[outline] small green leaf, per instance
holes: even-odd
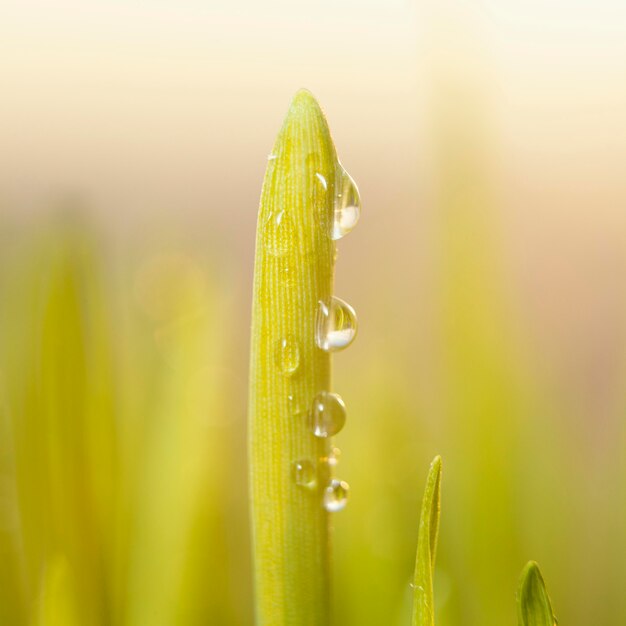
[[[413,607],[413,626],[434,626],[433,577],[440,517],[440,491],[442,462],[438,455],[432,462],[430,467],[423,498],[418,537],[416,564],[413,587],[414,602]]]
[[[525,567],[521,575],[517,597],[518,613],[518,626],[553,626],[557,624],[557,620],[554,616],[545,584],[537,563],[531,561]]]

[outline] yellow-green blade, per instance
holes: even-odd
[[[152,339],[145,349],[144,361],[135,370],[151,371],[155,381],[143,399],[134,398],[135,410],[127,409],[126,437],[138,443],[126,448],[128,532],[127,547],[127,598],[122,623],[156,626],[186,626],[199,623],[230,624],[229,587],[232,556],[228,550],[226,524],[232,508],[225,506],[239,470],[229,463],[229,422],[232,417],[228,383],[223,373],[228,334],[225,330],[228,307],[199,258],[177,252],[153,256],[142,263],[135,286],[140,307],[132,321],[134,334]],[[131,387],[142,387],[138,379]]]
[[[517,598],[518,612],[518,626],[554,626],[557,622],[554,616],[545,584],[537,563],[531,561],[525,567],[521,575]]]
[[[81,625],[80,613],[78,607],[76,581],[67,561],[57,554],[47,565],[43,574],[41,587],[39,591],[39,596],[31,626],[77,626]]]
[[[413,626],[434,626],[433,578],[440,517],[440,493],[442,461],[438,455],[432,462],[428,474],[422,505],[418,537],[418,542],[415,572],[413,586]]]
[[[330,236],[337,158],[327,124],[319,105],[308,91],[300,91],[295,96],[268,161],[259,210],[253,298],[249,414],[249,457],[257,624],[265,626],[323,626],[329,622],[329,545],[328,514],[322,505],[323,486],[328,479],[328,468],[317,460],[324,456],[325,442],[312,435],[305,415],[316,393],[330,389],[330,355],[315,346],[315,320],[319,302],[328,299],[332,293],[335,245]],[[316,473],[315,484],[306,489],[293,480],[293,464],[303,460],[312,463]]]
[[[34,620],[41,593],[47,593],[45,611],[36,618],[50,620],[57,611],[66,612],[65,623],[71,624],[69,613],[76,616],[75,623],[104,624],[103,607],[110,603],[110,574],[118,558],[114,550],[117,503],[115,495],[118,483],[117,438],[114,411],[116,389],[109,350],[109,326],[94,251],[94,242],[83,228],[64,225],[45,234],[32,250],[32,259],[20,266],[10,288],[10,320],[12,332],[6,343],[7,357],[12,366],[6,370],[7,396],[11,412],[11,428],[21,568],[19,580],[23,589],[26,609]]]

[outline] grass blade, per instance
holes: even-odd
[[[413,587],[414,593],[413,616],[413,626],[434,626],[433,576],[437,544],[440,515],[440,493],[442,461],[438,455],[432,462],[428,474],[422,505],[418,537],[418,542],[416,564]]]
[[[117,430],[114,418],[116,390],[110,347],[110,328],[94,241],[86,228],[62,223],[34,240],[34,247],[27,253],[33,257],[17,269],[8,290],[10,304],[4,304],[11,334],[6,336],[6,358],[11,367],[6,370],[7,398],[11,417],[10,428],[14,457],[17,526],[14,531],[19,538],[21,569],[19,580],[24,592],[26,612],[32,612],[43,593],[46,597],[44,614],[48,620],[58,611],[64,614],[65,624],[86,623],[96,626],[105,623],[103,607],[111,604],[111,573],[118,560],[114,550],[118,479]]]
[[[554,616],[545,584],[537,563],[531,561],[525,567],[521,575],[517,598],[518,612],[518,626],[553,626],[558,623]]]
[[[317,392],[330,389],[330,355],[315,346],[315,319],[319,301],[326,300],[332,295],[335,246],[329,235],[332,216],[336,166],[336,155],[327,124],[318,104],[310,93],[301,90],[294,98],[269,160],[260,203],[254,281],[251,351],[249,426],[249,454],[257,624],[276,626],[323,626],[329,622],[329,545],[328,514],[322,505],[323,487],[328,479],[328,468],[316,461],[324,455],[325,441],[312,435],[304,415]],[[293,464],[301,459],[314,464],[316,474],[315,487],[306,490],[292,480]]]
[[[58,555],[50,559],[43,574],[39,598],[36,607],[36,617],[33,621],[33,626],[79,626],[81,622],[77,599],[76,583],[67,561],[62,557]]]

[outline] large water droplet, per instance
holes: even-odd
[[[346,506],[349,492],[349,486],[345,481],[341,481],[336,479],[332,479],[324,491],[323,500],[324,508],[330,512],[334,512],[342,510]]]
[[[310,423],[313,434],[317,437],[325,438],[337,434],[344,426],[346,419],[346,410],[344,402],[338,394],[322,391],[315,396],[310,415]]]
[[[316,336],[317,347],[329,352],[336,351],[346,348],[353,340],[357,331],[357,320],[355,311],[349,304],[333,295],[328,301],[320,301],[317,315]]]
[[[331,237],[334,241],[340,239],[349,233],[356,225],[360,217],[361,205],[360,195],[355,182],[342,165],[338,163],[337,168],[334,208],[334,216]]]
[[[293,244],[294,236],[294,226],[291,218],[286,211],[280,210],[271,214],[264,225],[262,237],[264,246],[268,253],[274,256],[280,257],[286,255]]]
[[[282,373],[286,376],[291,376],[297,371],[300,364],[300,351],[298,342],[293,336],[289,335],[280,339],[276,343],[274,356],[276,364]]]
[[[310,489],[314,488],[316,484],[316,476],[315,467],[311,461],[305,459],[296,461],[292,465],[292,477],[296,485]]]

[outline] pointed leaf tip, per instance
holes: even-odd
[[[291,101],[286,118],[286,123],[292,120],[321,119],[325,120],[323,112],[319,103],[312,93],[306,89],[300,89],[295,94]]]
[[[440,511],[440,490],[441,482],[442,460],[440,456],[436,456],[431,463],[427,483],[424,505],[426,505],[426,496],[429,496],[430,522],[429,527],[430,533],[429,537],[430,541],[430,556],[433,569],[434,567],[437,545],[439,527]]]
[[[418,535],[418,544],[413,588],[414,592],[413,617],[413,626],[434,626],[434,614],[433,579],[439,527],[440,511],[440,492],[442,461],[440,456],[436,456],[431,463],[426,483],[422,505]]]
[[[521,575],[517,597],[518,611],[518,626],[553,626],[557,623],[553,613],[550,601],[541,572],[536,562],[530,561],[523,570]]]
[[[292,100],[292,105],[307,106],[315,106],[319,107],[319,104],[312,92],[305,88],[300,88],[295,94]]]

